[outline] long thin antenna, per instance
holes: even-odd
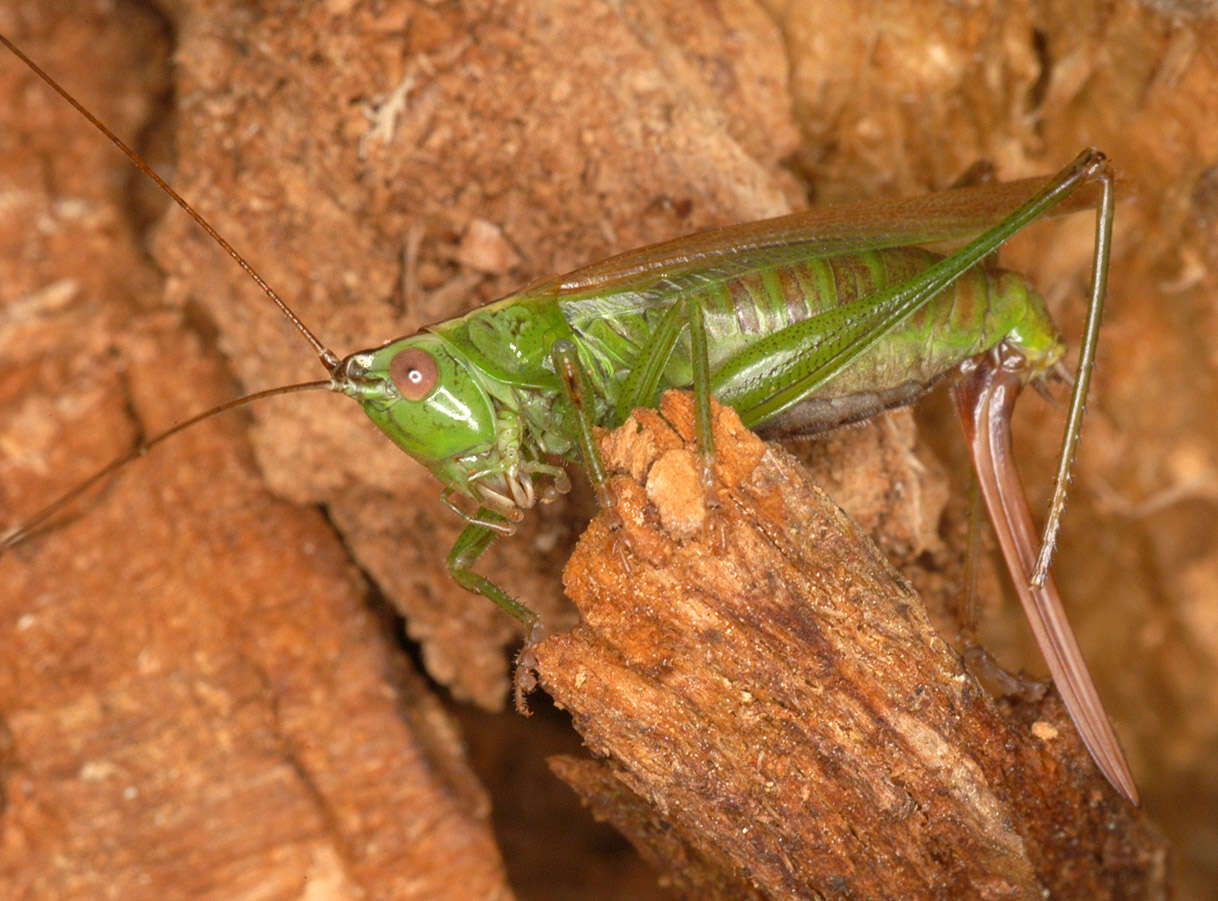
[[[332,372],[340,363],[339,358],[318,339],[287,304],[213,226],[144,161],[140,156],[4,35],[0,33],[0,41],[21,60],[43,81],[73,107],[125,154],[134,165],[150,178],[190,216],[213,240],[217,242],[274,303],[310,344],[327,370]]]
[[[208,418],[231,409],[272,396],[314,390],[336,390],[333,380],[323,380],[275,387],[231,400],[207,410],[177,424],[147,440],[141,442],[128,452],[112,461],[97,472],[62,495],[12,530],[0,536],[0,555],[27,540],[52,517],[101,481],[132,461],[143,456],[152,448],[178,433]]]

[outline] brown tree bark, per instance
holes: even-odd
[[[716,507],[704,507],[693,445],[692,406],[687,395],[668,394],[659,413],[643,410],[602,442],[617,504],[587,530],[565,572],[568,589],[585,623],[534,648],[541,684],[568,710],[599,762],[558,759],[553,768],[585,797],[596,813],[622,829],[673,882],[693,896],[928,898],[1164,897],[1165,846],[1146,820],[1102,780],[1053,694],[1040,705],[999,704],[990,698],[932,626],[918,597],[845,513],[823,494],[793,457],[747,432],[730,410],[716,410]]]

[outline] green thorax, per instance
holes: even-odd
[[[550,349],[558,339],[576,339],[557,302],[558,279],[540,281],[511,296],[479,308],[459,318],[429,326],[426,331],[438,336],[465,359],[501,415],[519,420],[520,439],[537,458],[550,454],[575,457],[570,413],[550,357]],[[580,349],[585,367],[594,362]]]
[[[461,317],[429,326],[426,330],[441,337],[456,348],[493,383],[527,389],[559,390],[560,386],[549,358],[550,347],[561,338],[572,339],[573,335],[557,304],[557,279],[547,279],[498,301],[476,309]]]

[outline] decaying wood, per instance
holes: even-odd
[[[794,458],[745,431],[730,410],[716,412],[717,509],[702,506],[692,441],[692,409],[686,395],[669,394],[660,413],[642,411],[602,442],[618,502],[613,514],[595,519],[568,566],[565,580],[586,621],[572,632],[551,637],[534,649],[542,684],[572,716],[600,763],[558,760],[554,769],[586,797],[596,813],[621,828],[675,884],[698,896],[1040,898],[1047,889],[1060,897],[1161,897],[1164,845],[1142,817],[1105,783],[1082,748],[1054,695],[1039,708],[1000,710],[933,629],[919,600],[848,517],[814,486]]]

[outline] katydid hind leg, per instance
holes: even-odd
[[[986,505],[1020,601],[1064,703],[1088,751],[1107,780],[1133,804],[1138,805],[1140,796],[1122,749],[1108,719],[1064,611],[1056,585],[1050,576],[1039,587],[1030,584],[1036,534],[1019,477],[1014,467],[1010,431],[1010,415],[1021,384],[1020,361],[997,362],[988,355],[970,362],[961,380],[953,387],[953,395]]]
[[[696,267],[712,267],[727,257],[737,259],[762,249],[802,244],[809,254],[831,254],[946,242],[960,243],[1003,221],[1016,208],[1044,187],[1044,178],[1030,178],[1011,182],[973,185],[914,198],[874,200],[846,206],[815,207],[776,219],[725,227],[624,253],[567,274],[562,281],[563,291],[583,291],[593,286],[650,272],[677,273]],[[1065,215],[1094,207],[1094,195],[1087,187],[1060,199],[1045,216]]]
[[[1073,462],[1081,433],[1084,411],[1094,366],[1106,289],[1112,238],[1114,205],[1111,170],[1102,160],[1091,178],[1100,185],[1100,197],[1097,205],[1096,226],[1089,306],[1059,459],[1052,498],[1035,564],[1030,577],[1031,587],[1036,588],[1044,585],[1055,548],[1065,506]]]

